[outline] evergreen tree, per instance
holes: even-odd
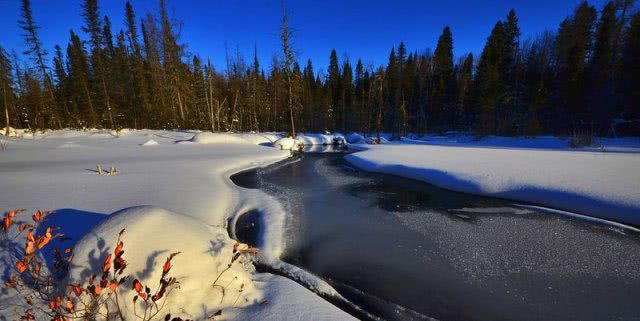
[[[636,12],[631,18],[628,26],[625,31],[624,38],[624,47],[622,52],[622,56],[619,77],[619,84],[620,92],[622,96],[623,106],[621,113],[623,118],[630,119],[640,119],[640,90],[637,89],[640,88],[640,12]]]
[[[19,26],[24,32],[24,39],[27,49],[24,53],[31,56],[33,62],[44,84],[47,95],[45,96],[39,94],[32,97],[36,99],[33,106],[37,106],[35,112],[33,123],[36,127],[44,128],[56,126],[61,128],[62,124],[57,115],[53,90],[53,86],[46,63],[47,52],[43,47],[38,35],[39,26],[34,22],[30,0],[22,0],[21,12],[22,14],[22,19],[18,21]],[[37,83],[36,78],[30,78],[29,86],[34,87]],[[38,92],[42,91],[38,88]]]
[[[330,55],[330,60],[328,68],[327,90],[329,102],[329,118],[334,121],[329,129],[337,129],[342,122],[343,115],[341,105],[341,88],[340,69],[336,51],[333,49]],[[331,118],[332,115],[335,118]]]
[[[456,107],[457,121],[456,125],[462,128],[467,128],[471,125],[473,120],[471,116],[474,112],[472,108],[473,104],[473,73],[474,59],[473,54],[469,53],[463,60],[460,67],[458,69],[457,82],[456,89],[458,90],[457,94]]]
[[[71,29],[70,34],[71,40],[67,48],[68,70],[68,80],[71,96],[70,98],[75,112],[74,113],[77,117],[77,126],[82,127],[91,127],[96,126],[99,122],[98,116],[90,90],[89,65],[87,55],[79,37]]]
[[[12,87],[13,81],[12,68],[8,53],[0,45],[0,90],[2,93],[2,99],[4,112],[5,130],[5,136],[9,136],[10,129],[12,122],[12,116],[15,117],[14,98],[14,92]]]
[[[559,132],[568,123],[572,130],[586,127],[585,120],[586,73],[587,59],[590,55],[596,11],[594,7],[590,6],[584,1],[575,11],[573,16],[564,20],[560,26],[556,42],[557,62],[557,75],[555,79],[556,109],[552,128]]]
[[[352,104],[353,102],[353,70],[350,63],[348,59],[345,59],[342,67],[341,84],[341,100],[342,112],[343,116],[341,117],[342,123],[340,127],[339,127],[341,131],[352,130],[354,127],[353,119],[354,117],[354,112]]]
[[[617,26],[616,7],[613,2],[608,2],[603,9],[596,27],[595,39],[588,72],[588,88],[589,98],[586,102],[586,114],[583,120],[586,125],[599,132],[606,132],[614,111],[614,103],[615,101],[613,83],[613,74],[611,71],[616,62],[613,45],[615,41]]]
[[[492,31],[482,52],[477,69],[476,78],[476,90],[475,101],[478,106],[476,128],[479,134],[497,133],[497,106],[503,103],[505,88],[505,82],[501,70],[504,60],[504,49],[505,45],[504,26],[502,22],[497,22]]]
[[[294,111],[297,100],[295,85],[296,79],[299,79],[292,69],[295,62],[295,54],[290,42],[291,41],[292,33],[288,25],[288,18],[286,9],[283,2],[281,32],[280,38],[282,42],[283,64],[283,68],[288,91],[288,104],[290,123],[289,131],[292,138],[296,138],[296,133],[294,117]]]
[[[455,113],[452,102],[453,76],[453,38],[449,27],[445,27],[438,41],[436,49],[434,53],[433,61],[434,69],[434,87],[432,93],[432,109],[434,122],[439,125],[447,125],[450,127],[454,123]]]

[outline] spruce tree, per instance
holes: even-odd
[[[291,44],[292,31],[290,29],[288,25],[288,18],[286,9],[283,2],[282,7],[282,14],[281,33],[280,38],[282,42],[283,66],[288,93],[287,97],[288,99],[288,104],[290,125],[289,132],[291,137],[295,139],[296,135],[294,116],[294,103],[298,100],[295,96],[295,91],[294,84],[296,76],[292,69],[295,62],[295,54]]]
[[[613,103],[615,100],[613,89],[613,74],[611,71],[615,64],[616,60],[613,46],[615,41],[617,25],[616,8],[613,2],[608,2],[603,9],[596,27],[595,39],[588,72],[588,92],[589,98],[586,103],[587,110],[584,120],[585,124],[595,130],[605,133],[613,115],[614,107]]]
[[[623,117],[627,119],[640,119],[640,90],[637,89],[640,88],[640,12],[636,12],[631,18],[629,24],[624,33],[624,46],[622,54],[619,81],[620,91],[623,97],[624,106],[621,112]]]
[[[577,7],[572,17],[567,18],[561,23],[556,41],[557,63],[557,76],[555,80],[556,104],[555,121],[553,126],[556,131],[563,132],[572,131],[585,128],[586,82],[586,62],[591,53],[591,49],[596,12],[595,8],[591,6],[585,1]]]
[[[342,118],[342,123],[340,129],[343,131],[352,130],[354,126],[353,124],[354,114],[352,107],[353,99],[353,70],[350,63],[348,59],[345,59],[342,68],[341,84]]]
[[[35,112],[34,125],[37,127],[43,128],[56,126],[61,128],[62,124],[57,115],[53,90],[53,85],[49,74],[46,60],[47,52],[43,47],[38,35],[39,26],[34,22],[30,0],[22,0],[21,13],[21,20],[18,21],[19,26],[24,32],[23,37],[27,48],[23,54],[30,55],[33,62],[45,87],[46,95],[39,94],[41,90],[38,88],[38,94],[34,94],[32,98],[37,99],[37,103],[33,106],[38,106]],[[31,78],[31,87],[33,88],[37,82],[35,78]]]
[[[2,93],[2,99],[4,112],[5,128],[5,136],[9,136],[11,124],[11,115],[14,115],[13,109],[14,98],[12,85],[13,83],[12,66],[8,54],[5,49],[0,46],[0,90]]]
[[[432,103],[432,109],[434,112],[433,118],[438,125],[452,125],[455,115],[452,104],[453,72],[453,38],[449,27],[448,26],[443,29],[443,32],[439,38],[433,59],[434,71],[434,83]]]
[[[505,82],[501,68],[503,66],[505,41],[504,30],[504,24],[499,21],[494,27],[481,54],[476,75],[476,90],[475,101],[478,107],[477,115],[478,119],[476,123],[479,134],[484,135],[497,132],[498,120],[496,113],[498,109],[496,107],[503,103],[505,88]]]
[[[70,42],[67,48],[68,70],[69,68],[68,78],[71,96],[71,101],[78,120],[76,125],[80,127],[91,127],[96,126],[99,122],[98,115],[94,103],[90,88],[89,65],[87,55],[79,37],[71,29],[70,34]]]
[[[341,89],[340,68],[337,56],[336,50],[332,48],[328,69],[328,74],[327,85],[329,110],[330,110],[329,114],[333,116],[331,127],[326,129],[332,130],[339,128],[339,126],[342,122],[341,105]]]

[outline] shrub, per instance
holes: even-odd
[[[569,145],[571,148],[594,147],[599,147],[595,140],[595,136],[594,136],[593,132],[588,132],[582,131],[584,132],[573,132],[569,140]]]
[[[46,211],[37,211],[28,219],[24,221],[18,219],[26,216],[26,209],[8,211],[3,217],[0,238],[0,248],[8,254],[14,271],[9,274],[4,283],[4,287],[15,292],[20,302],[15,308],[16,318],[21,321],[34,321],[40,319],[48,319],[53,321],[90,320],[125,320],[122,293],[132,293],[133,315],[141,321],[161,320],[170,321],[185,321],[181,318],[162,313],[168,299],[179,287],[179,281],[171,275],[172,261],[180,252],[171,253],[162,266],[162,273],[156,285],[144,284],[138,279],[131,280],[125,273],[127,262],[125,258],[124,228],[119,232],[113,252],[104,255],[100,271],[92,271],[91,275],[83,282],[70,284],[64,282],[73,258],[73,249],[70,247],[63,250],[51,246],[51,241],[58,238],[64,239],[64,235],[59,227],[43,225],[54,212]],[[232,258],[226,269],[220,272],[213,286],[221,289],[223,298],[228,285],[220,285],[216,282],[241,258],[256,255],[256,250],[243,244],[236,243],[233,248]],[[213,321],[223,313],[220,309],[206,318]],[[45,259],[45,250],[53,259],[51,267],[47,266]],[[130,284],[130,292],[118,291]],[[235,300],[239,298],[244,288],[242,284]],[[18,245],[24,239],[24,248]]]

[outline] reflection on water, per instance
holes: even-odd
[[[306,154],[300,161],[272,170],[249,173],[237,183],[261,188],[281,199],[290,213],[287,250],[284,260],[308,270],[332,283],[341,294],[375,314],[389,320],[416,320],[430,317],[447,320],[639,320],[640,310],[637,301],[640,296],[640,238],[635,233],[553,215],[512,205],[507,201],[473,196],[447,191],[416,181],[390,176],[365,173],[352,167],[338,153],[319,155]]]

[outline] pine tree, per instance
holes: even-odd
[[[4,110],[5,126],[5,136],[9,136],[11,124],[11,115],[15,115],[15,112],[13,110],[14,101],[12,83],[13,85],[13,77],[12,72],[13,72],[10,60],[8,54],[5,49],[0,46],[0,91],[2,91],[2,98]]]
[[[341,83],[341,87],[342,123],[340,127],[342,131],[352,130],[354,127],[353,121],[354,115],[352,107],[353,99],[353,70],[350,63],[348,59],[344,59],[342,68]]]
[[[165,0],[160,0],[160,20],[162,39],[163,66],[166,73],[170,95],[171,104],[174,106],[173,110],[177,110],[175,118],[180,120],[175,122],[180,126],[185,120],[187,111],[186,106],[183,101],[183,92],[182,83],[183,69],[181,58],[183,55],[183,47],[178,44],[176,34],[174,33],[172,24],[168,15]]]
[[[600,132],[606,132],[614,111],[613,103],[615,100],[613,89],[613,74],[611,71],[615,64],[616,60],[613,46],[615,41],[617,26],[616,7],[613,2],[608,2],[603,9],[596,27],[595,40],[589,66],[588,75],[588,88],[589,98],[586,103],[586,114],[583,120],[589,126]]]
[[[105,43],[104,31],[100,17],[98,4],[98,0],[85,0],[82,5],[83,15],[85,22],[82,30],[90,36],[90,56],[92,76],[91,81],[93,91],[100,93],[100,99],[109,124],[109,128],[115,128],[115,124],[113,114],[115,113],[112,107],[109,94],[109,88],[107,87],[108,67],[106,59],[106,53],[103,47]]]
[[[326,83],[329,102],[329,113],[327,113],[335,118],[330,120],[334,121],[329,129],[337,129],[342,122],[341,103],[341,85],[340,68],[337,56],[336,50],[332,49],[330,56],[330,60],[328,68],[328,78]]]
[[[75,113],[78,117],[77,125],[81,127],[86,126],[91,127],[96,126],[99,122],[98,116],[94,104],[90,89],[89,66],[87,55],[81,41],[77,35],[71,29],[70,34],[71,40],[67,48],[68,68],[68,80],[70,88],[71,97],[70,98],[74,107]]]
[[[497,22],[492,31],[482,52],[477,69],[476,78],[476,90],[475,101],[478,107],[478,114],[477,129],[480,135],[484,135],[497,132],[497,106],[503,103],[505,88],[505,83],[501,69],[504,59],[504,26],[502,22]]]
[[[67,75],[64,63],[64,59],[61,47],[57,44],[55,47],[55,53],[53,61],[53,66],[55,79],[57,84],[55,90],[56,94],[55,94],[58,106],[62,106],[62,111],[64,111],[64,115],[67,119],[70,114],[67,104],[68,89],[67,82]],[[67,124],[69,120],[65,120],[65,124]]]
[[[473,71],[474,59],[473,54],[469,53],[463,60],[459,69],[456,86],[457,90],[456,113],[461,116],[456,125],[463,125],[462,128],[468,128],[467,126],[471,125],[473,119],[469,119],[473,112],[472,106],[473,90]]]
[[[522,116],[525,112],[522,102],[522,94],[523,88],[522,81],[524,70],[520,48],[520,40],[521,32],[518,23],[518,19],[515,10],[511,9],[508,14],[504,24],[504,47],[502,67],[503,78],[505,82],[505,96],[504,103],[498,107],[497,115],[498,119],[498,134],[521,134],[522,128]]]
[[[384,108],[383,129],[390,132],[399,133],[400,131],[400,105],[401,107],[400,98],[400,74],[395,47],[392,47],[389,57],[385,75],[384,77],[385,95]]]
[[[640,90],[637,89],[640,88],[640,12],[636,12],[631,18],[628,26],[625,31],[624,38],[624,46],[622,54],[619,81],[620,91],[623,97],[624,105],[622,112],[622,116],[627,119],[640,119]]]
[[[594,7],[590,6],[584,1],[575,11],[574,15],[561,23],[556,41],[557,63],[557,72],[555,88],[557,109],[554,113],[556,115],[553,127],[558,131],[569,126],[572,131],[587,126],[584,122],[585,117],[586,73],[586,60],[590,55],[596,11]]]
[[[367,97],[365,93],[366,89],[365,79],[364,74],[364,67],[361,59],[358,59],[355,70],[354,102],[355,109],[354,113],[355,123],[354,128],[352,128],[354,131],[365,132],[365,122]]]
[[[292,31],[289,29],[287,12],[283,1],[282,6],[282,14],[281,33],[280,38],[282,42],[283,64],[283,68],[288,91],[288,104],[290,123],[290,136],[295,139],[296,135],[294,116],[294,104],[297,100],[297,96],[295,93],[294,82],[296,82],[294,73],[292,69],[295,62],[295,54],[290,42],[292,35]]]
[[[455,118],[455,111],[452,103],[453,73],[454,69],[453,62],[453,38],[449,27],[445,27],[438,41],[436,49],[434,53],[433,61],[434,67],[434,85],[432,103],[432,109],[435,113],[432,116],[439,125],[448,125],[450,128]]]
[[[24,53],[31,56],[33,62],[36,68],[39,72],[47,93],[46,98],[39,94],[32,96],[38,99],[34,106],[38,106],[35,112],[34,125],[41,128],[57,126],[61,128],[62,124],[57,115],[53,90],[53,85],[49,75],[46,60],[47,52],[43,47],[38,35],[39,26],[34,22],[30,0],[22,0],[21,12],[22,14],[22,19],[18,21],[19,26],[24,32],[24,39],[27,49]],[[31,87],[36,85],[35,79],[31,79]]]

